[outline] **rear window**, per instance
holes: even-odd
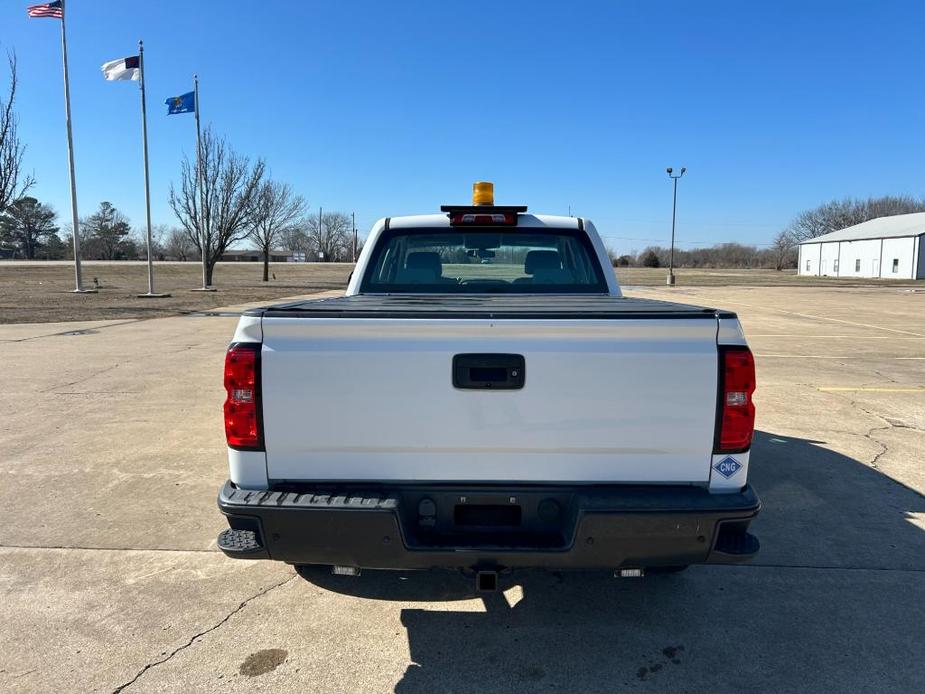
[[[576,230],[545,230],[541,233],[516,228],[510,230],[390,229],[379,238],[361,285],[361,293],[605,293],[607,287],[587,235]]]

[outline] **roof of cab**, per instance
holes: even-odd
[[[389,228],[417,228],[450,227],[449,215],[445,213],[403,216],[389,218]],[[509,227],[513,229],[527,227],[578,228],[578,218],[566,216],[540,215],[521,213],[518,217],[517,227]]]

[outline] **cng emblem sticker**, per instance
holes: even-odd
[[[713,469],[715,470],[725,478],[728,479],[735,475],[743,466],[735,459],[728,456],[714,464]]]

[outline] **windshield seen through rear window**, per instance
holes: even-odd
[[[542,234],[525,229],[496,230],[414,229],[393,229],[380,236],[371,259],[360,290],[365,293],[606,293],[606,285],[592,248],[585,235],[574,230],[542,230]]]

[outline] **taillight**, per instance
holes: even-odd
[[[752,398],[755,388],[755,368],[753,356],[748,347],[734,346],[720,346],[720,396],[719,429],[716,445],[716,453],[728,453],[743,452],[750,447],[754,430],[755,410]]]
[[[259,363],[260,345],[251,343],[231,344],[226,354],[224,373],[224,384],[226,391],[226,399],[224,405],[224,417],[227,446],[240,449],[262,450],[263,446],[260,422]]]
[[[450,222],[452,226],[470,225],[479,226],[516,226],[517,222],[517,217],[516,213],[504,212],[481,213],[467,212],[458,212],[450,214]]]

